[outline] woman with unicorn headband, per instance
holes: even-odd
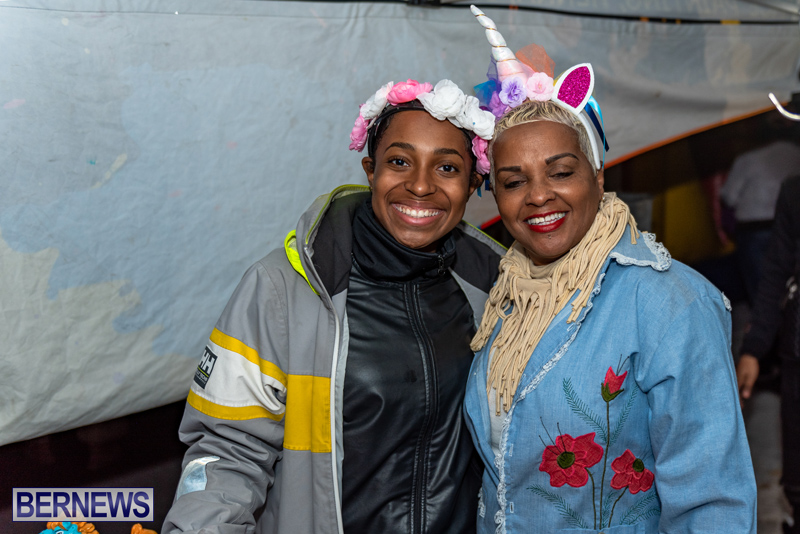
[[[484,149],[494,130],[494,116],[447,79],[434,85],[410,81],[385,84],[362,105],[350,137],[351,150],[369,149],[362,162],[370,187],[346,185],[314,201],[280,247],[246,272],[212,333],[191,387],[179,435],[189,446],[175,500],[161,532],[209,534],[388,533],[474,533],[482,467],[463,419],[465,384],[474,353],[469,349],[504,248],[461,220],[468,199],[488,170]]]
[[[491,185],[503,223],[516,240],[500,263],[500,275],[487,300],[482,322],[471,346],[478,352],[468,382],[465,409],[469,429],[486,467],[480,496],[478,533],[569,532],[641,533],[678,532],[756,532],[756,488],[738,397],[730,348],[730,304],[724,296],[696,272],[672,258],[652,234],[640,233],[626,203],[604,190],[602,150],[607,147],[600,108],[592,97],[594,73],[588,62],[571,67],[554,82],[551,59],[535,44],[513,55],[491,19],[473,6],[472,11],[486,30],[495,66],[490,80],[476,88],[483,106],[499,117],[488,149]]]

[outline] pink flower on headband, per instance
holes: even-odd
[[[526,82],[527,97],[532,101],[549,101],[554,91],[554,82],[552,78],[546,74],[541,72],[534,72]]]
[[[476,135],[472,141],[472,149],[473,153],[476,157],[476,169],[479,174],[488,174],[490,171],[490,163],[487,156],[488,142],[482,138]]]
[[[514,108],[522,104],[527,97],[527,92],[525,84],[525,79],[521,76],[514,76],[506,79],[501,84],[501,90],[499,94],[500,101],[510,107]]]
[[[361,115],[359,115],[356,120],[350,135],[351,142],[349,146],[349,150],[355,150],[360,152],[365,146],[367,138],[367,123]]]
[[[421,84],[415,80],[409,79],[405,82],[401,82],[393,86],[387,97],[388,102],[395,105],[412,101],[416,99],[419,94],[424,93],[429,93],[434,87],[429,83],[423,83]]]

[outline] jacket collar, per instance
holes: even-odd
[[[295,270],[304,277],[315,292],[331,297],[346,289],[351,265],[352,239],[352,221],[357,207],[365,202],[369,194],[369,188],[361,185],[342,185],[328,194],[318,197],[299,219],[293,240],[287,235],[286,253]],[[497,266],[506,249],[499,243],[472,225],[463,221],[456,227],[456,257],[451,269],[469,283],[487,293],[497,277]],[[472,240],[462,239],[468,235]]]
[[[631,244],[631,229],[629,226],[620,240],[609,255],[610,258],[620,265],[627,266],[631,265],[645,267],[650,267],[657,271],[665,271],[670,268],[672,260],[670,254],[662,244],[656,241],[655,234],[647,232],[641,232],[636,244]]]
[[[406,282],[424,279],[435,279],[443,276],[453,264],[455,252],[455,241],[454,232],[449,233],[439,242],[436,252],[425,252],[409,248],[398,242],[378,221],[372,208],[371,199],[368,198],[356,211],[353,223],[353,242],[352,249],[353,257],[361,271],[369,278],[376,281],[393,282]]]

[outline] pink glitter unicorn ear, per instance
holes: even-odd
[[[594,74],[591,64],[587,63],[583,63],[574,66],[569,69],[560,76],[555,86],[551,100],[559,103],[577,115],[583,110],[592,94],[594,86]]]

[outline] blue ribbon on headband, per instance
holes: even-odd
[[[587,104],[584,108],[602,140],[604,145],[603,160],[603,167],[605,164],[605,153],[610,149],[604,132],[603,125],[602,113],[599,105],[594,97],[590,95]]]
[[[486,191],[491,191],[490,180],[488,177],[484,179],[483,184],[484,188],[483,188]],[[482,189],[480,186],[477,189],[477,193],[479,197],[483,197],[481,193]]]

